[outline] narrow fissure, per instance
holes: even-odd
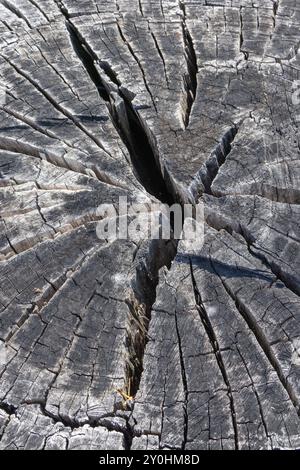
[[[221,167],[225,162],[228,156],[232,150],[232,145],[238,133],[239,129],[239,125],[234,125],[225,133],[220,142],[205,164],[204,168],[199,172],[200,178],[202,182],[204,187],[204,191],[209,194],[213,194],[212,187],[213,183],[216,178]]]
[[[23,20],[30,29],[32,29],[32,27],[29,21],[23,13],[18,9],[16,5],[14,5],[7,0],[1,0],[2,5],[6,8],[11,12],[16,15],[19,19]]]
[[[139,262],[136,272],[136,277],[133,286],[133,292],[131,297],[127,299],[127,304],[129,308],[129,312],[127,332],[126,349],[128,351],[125,376],[126,393],[131,396],[135,396],[139,388],[143,370],[143,364],[146,345],[148,341],[148,333],[151,316],[151,311],[156,299],[156,293],[159,280],[159,270],[164,267],[170,269],[172,262],[176,255],[177,251],[177,244],[176,240],[153,240],[146,258]]]
[[[276,25],[276,17],[278,13],[279,5],[280,0],[273,0],[273,13],[274,29]]]
[[[208,315],[203,304],[200,292],[199,292],[195,278],[192,263],[190,259],[190,268],[193,285],[195,300],[198,312],[202,323],[210,342],[214,352],[218,366],[223,378],[225,384],[227,388],[227,394],[229,399],[231,412],[232,422],[234,434],[235,446],[236,450],[240,449],[239,448],[238,432],[235,407],[231,387],[222,356],[218,341]]]
[[[138,0],[139,9],[142,17],[144,17],[144,14],[142,4],[142,0]]]
[[[165,77],[168,88],[169,88],[169,84],[170,85],[168,76],[167,72],[166,63],[163,55],[162,50],[161,50],[156,37],[154,33],[150,31],[150,29],[149,28],[150,33],[156,48],[159,55],[163,64],[164,72]]]
[[[186,13],[185,4],[181,1],[179,1],[179,7],[182,13],[182,25],[183,37],[185,49],[185,54],[187,66],[187,73],[184,77],[184,85],[186,93],[186,104],[183,119],[185,127],[186,129],[189,124],[192,108],[196,97],[197,89],[197,76],[199,71],[198,69],[197,58],[194,46],[192,37],[187,26],[186,19]]]
[[[252,377],[248,366],[246,361],[241,352],[238,346],[238,344],[236,344],[236,348],[239,355],[244,366],[250,381],[253,392],[256,398],[257,403],[263,426],[265,434],[268,440],[272,443],[272,439],[268,432],[267,424],[266,421],[261,401],[259,395]]]
[[[47,15],[42,6],[38,6],[40,5],[36,2],[38,1],[33,0],[29,0],[32,5],[39,10],[39,11],[47,21],[48,22],[50,23],[50,19]]]
[[[187,444],[188,434],[188,411],[187,407],[188,401],[188,390],[187,379],[185,369],[184,359],[183,354],[180,334],[178,324],[177,313],[175,310],[175,324],[178,343],[181,373],[182,383],[184,391],[185,398],[184,407],[184,426],[183,435],[182,450],[185,450],[186,442]]]
[[[0,57],[6,61],[16,72],[19,75],[27,80],[52,106],[68,119],[82,132],[87,136],[100,148],[107,154],[112,157],[108,150],[103,146],[102,142],[91,133],[68,109],[61,104],[57,102],[50,92],[43,88],[32,76],[32,75],[20,68],[14,63],[4,55],[0,53]]]
[[[142,74],[144,84],[147,91],[151,99],[154,108],[157,114],[157,107],[154,99],[150,89],[147,82],[145,72],[139,59],[133,49],[131,45],[127,40],[118,21],[117,22],[117,26],[120,36],[122,40],[126,45],[130,53],[134,59],[136,63],[137,63]]]
[[[243,52],[242,48],[243,48],[244,41],[243,30],[243,7],[240,7],[240,51]]]

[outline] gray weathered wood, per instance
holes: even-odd
[[[299,154],[300,6],[296,0],[104,0],[2,0],[0,4],[0,449],[296,449],[300,447],[300,254],[300,175]],[[97,239],[98,205],[108,203],[117,207],[120,196],[127,196],[129,203],[204,203],[205,235],[203,248],[188,252],[185,243],[166,240],[136,242],[131,240],[106,241]]]

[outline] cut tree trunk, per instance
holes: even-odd
[[[300,448],[300,162],[299,158],[300,84],[300,6],[298,0],[56,0],[0,0],[0,377],[0,449],[249,449]],[[96,209],[102,204],[113,204],[117,210],[120,197],[126,196],[129,203],[200,204],[204,206],[204,238],[203,247],[191,250],[183,240],[100,240],[96,230],[102,215]]]

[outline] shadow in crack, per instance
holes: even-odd
[[[232,265],[206,256],[200,255],[188,254],[182,253],[178,253],[176,259],[178,263],[190,264],[191,262],[194,267],[202,269],[212,274],[218,273],[221,277],[226,278],[235,278],[260,279],[268,282],[273,285],[275,275],[271,273],[269,274],[264,270],[252,269],[237,265]],[[277,288],[283,288],[285,285],[277,283]]]
[[[11,126],[1,127],[1,132],[5,132],[5,131],[9,132],[10,131],[23,130],[28,128],[28,126],[26,125],[14,125],[16,126]]]
[[[78,121],[83,122],[105,122],[109,120],[108,116],[94,115],[74,115],[74,116]],[[46,119],[37,119],[37,124],[47,126],[56,126],[57,124],[64,123],[66,122],[66,118],[48,118]]]

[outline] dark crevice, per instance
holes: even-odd
[[[127,331],[126,349],[128,352],[125,376],[126,392],[130,395],[135,396],[138,390],[143,371],[143,365],[144,355],[148,338],[148,333],[152,309],[156,299],[156,292],[159,281],[159,271],[164,266],[170,269],[171,264],[177,253],[177,242],[174,240],[152,240],[147,255],[142,254],[142,259],[138,262],[135,279],[133,283],[133,289],[132,296],[126,300],[129,308],[129,313]]]
[[[130,425],[129,420],[126,423],[126,431],[124,434],[124,446],[125,450],[131,450],[133,439],[134,438],[133,427]]]
[[[57,231],[54,226],[51,225],[47,220],[40,205],[39,200],[39,194],[37,191],[35,198],[36,207],[41,218],[44,224],[52,230],[53,230],[54,233],[57,233]]]
[[[279,1],[281,0],[273,0],[273,10],[275,17],[277,14],[279,6]]]
[[[69,34],[72,45],[75,52],[83,64],[86,70],[92,81],[96,86],[100,96],[106,103],[110,103],[110,97],[106,87],[100,76],[100,74],[95,64],[99,62],[96,55],[91,48],[88,47],[79,34],[73,23],[72,24],[68,18],[66,21],[66,27]],[[109,77],[112,82],[115,83],[115,77],[110,74],[106,67],[105,72]],[[103,64],[99,65],[105,68]]]
[[[181,1],[179,1],[179,6],[183,16],[182,23],[183,38],[184,42],[185,50],[185,54],[187,66],[187,73],[184,77],[184,83],[186,94],[186,98],[185,109],[183,119],[185,127],[186,129],[188,127],[193,104],[195,100],[197,91],[197,79],[198,69],[197,58],[194,46],[192,37],[187,26],[186,19],[186,15],[185,4]]]
[[[276,17],[278,13],[279,4],[280,0],[273,0],[273,16],[274,26],[275,28],[276,22]]]
[[[153,240],[150,244],[146,257],[143,253],[140,260],[137,265],[135,278],[132,284],[132,292],[130,297],[125,300],[128,306],[128,318],[127,322],[125,346],[126,354],[125,365],[124,388],[122,392],[124,399],[122,406],[123,410],[131,411],[131,422],[127,421],[127,427],[124,436],[125,449],[130,451],[135,434],[134,427],[134,419],[132,415],[134,407],[134,399],[139,389],[144,367],[144,357],[147,343],[149,339],[148,334],[151,318],[152,308],[156,300],[157,288],[159,281],[159,270],[164,267],[170,269],[171,264],[177,253],[177,242],[174,240]]]
[[[149,129],[143,121],[131,101],[133,95],[123,88],[109,64],[99,60],[74,25],[67,18],[67,26],[75,52],[82,62],[90,77],[96,86],[101,97],[106,103],[113,123],[116,129],[129,152],[132,164],[136,177],[146,190],[162,202],[170,205],[181,198],[171,182],[166,169],[161,170],[161,164],[154,137]]]
[[[142,4],[142,0],[138,0],[139,9],[142,17],[144,17],[144,14]]]
[[[218,366],[223,378],[225,384],[227,388],[227,393],[229,400],[231,412],[232,422],[234,434],[235,446],[237,450],[239,449],[238,430],[237,424],[235,407],[230,383],[223,360],[221,350],[217,338],[210,320],[202,301],[201,295],[197,286],[194,274],[193,267],[191,260],[190,259],[190,264],[191,276],[193,284],[196,305],[202,323],[210,342],[214,352]]]
[[[184,203],[181,196],[173,184],[166,168],[162,169],[159,155],[154,137],[132,103],[133,94],[124,88],[108,63],[100,60],[72,22],[66,9],[59,3],[60,8],[66,19],[66,24],[74,50],[97,89],[101,98],[105,101],[113,123],[123,142],[128,149],[133,169],[137,178],[146,190],[162,202],[170,206],[176,202]],[[159,270],[163,267],[170,268],[177,251],[177,241],[172,240],[154,240],[149,243],[147,254],[141,254],[141,260],[137,262],[136,276],[132,286],[132,294],[126,301],[129,309],[125,347],[127,354],[125,365],[124,390],[121,391],[125,398],[123,403],[124,409],[131,410],[134,405],[132,401],[139,388],[143,372],[143,365],[152,308],[156,298],[156,291],[159,281]],[[131,448],[134,430],[132,426],[128,423],[124,441],[127,449]],[[74,426],[75,422],[66,420],[64,424]],[[88,422],[92,426],[97,423]]]
[[[18,255],[18,253],[15,247],[14,247],[7,234],[5,234],[5,237],[11,250],[13,254],[14,255]]]
[[[4,402],[0,403],[0,410],[4,411],[6,415],[6,418],[4,422],[3,422],[2,418],[1,420],[2,422],[0,428],[0,442],[1,442],[6,430],[6,429],[10,422],[11,418],[12,417],[16,415],[16,413],[17,409],[14,406]]]
[[[17,411],[17,407],[13,405],[6,402],[1,402],[0,405],[0,409],[4,411],[7,414],[11,416],[11,415],[15,415]]]
[[[239,48],[241,53],[243,53],[245,61],[246,59],[246,62],[249,58],[249,52],[243,50],[244,40],[244,32],[243,13],[243,7],[240,7],[240,41]]]
[[[241,6],[240,8],[240,50],[242,53],[243,43],[244,45],[243,28],[243,11]]]

